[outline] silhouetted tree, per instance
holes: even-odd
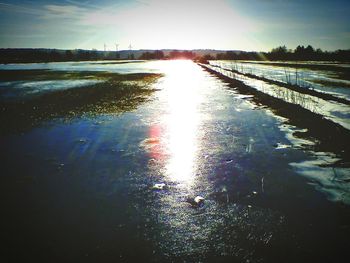
[[[273,48],[270,53],[270,57],[274,60],[283,60],[287,58],[287,53],[288,51],[285,45],[284,46],[280,46],[276,48]]]

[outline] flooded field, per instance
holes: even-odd
[[[336,262],[347,257],[350,232],[350,170],[348,145],[350,106],[310,96],[297,102],[298,94],[282,96],[277,86],[238,74],[234,76],[242,83],[279,100],[294,104],[287,115],[272,105],[283,107],[258,94],[244,91],[242,84],[223,79],[189,60],[122,63],[84,62],[0,65],[1,130],[0,135],[1,150],[2,235],[5,242],[3,257],[6,262],[16,262],[32,259],[49,262],[86,261],[119,262]],[[307,126],[327,130],[327,136],[313,136],[318,133],[305,127],[298,114],[310,116]],[[212,65],[207,66],[233,80],[233,73],[225,70],[224,65]],[[349,94],[345,86],[332,89],[331,94],[347,99]]]
[[[246,73],[273,80],[291,84],[295,84],[305,89],[314,89],[317,91],[334,95],[338,97],[344,98],[350,101],[350,64],[325,62],[280,62],[246,61],[241,62],[233,61],[210,61],[211,65],[221,66],[224,69],[234,69],[242,73]]]

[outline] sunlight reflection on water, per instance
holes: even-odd
[[[201,102],[201,97],[199,89],[201,79],[200,72],[195,70],[193,62],[184,60],[176,61],[164,61],[159,65],[166,76],[160,85],[162,91],[159,95],[159,99],[164,106],[165,111],[157,113],[153,118],[158,121],[150,126],[148,142],[150,157],[163,165],[165,178],[175,183],[183,184],[189,186],[193,181],[196,170],[196,162],[198,151],[198,128],[201,121],[199,106]]]
[[[200,98],[198,92],[198,86],[199,78],[193,70],[193,63],[189,61],[176,61],[168,67],[168,77],[166,83],[164,83],[167,88],[165,94],[168,106],[168,113],[164,116],[166,128],[168,143],[169,158],[166,167],[167,175],[174,181],[190,183],[193,179],[195,171],[198,139],[197,138],[197,130],[200,120],[200,116],[198,111],[198,107],[200,103]]]

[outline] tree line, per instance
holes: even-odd
[[[289,49],[284,45],[273,49],[269,52],[258,52],[228,51],[224,53],[220,53],[215,56],[217,57],[206,57],[207,60],[213,59],[224,60],[269,60],[274,61],[278,60],[285,61],[333,61],[350,62],[350,49],[346,50],[337,50],[332,52],[326,51],[322,51],[320,48],[316,49],[309,45],[305,47],[301,45],[297,46],[294,50]]]
[[[143,60],[162,59],[194,59],[197,57],[196,56],[195,52],[191,51],[181,51],[175,50],[171,51],[168,55],[165,55],[163,51],[159,50],[157,50],[153,52],[146,51],[148,52],[141,53],[143,54],[138,58]]]
[[[121,55],[117,52],[105,52],[94,50],[84,50],[80,49],[74,50],[68,50],[46,49],[0,49],[0,63],[15,63],[38,62],[49,62],[72,61],[81,61],[94,60],[115,59],[119,59]]]
[[[192,51],[184,51],[174,50],[165,55],[164,51],[160,50],[142,52],[138,51],[108,51],[86,50],[76,49],[78,50],[68,50],[46,49],[0,49],[0,63],[17,63],[40,62],[49,62],[72,61],[106,60],[125,59],[131,59],[129,60],[138,59],[146,60],[157,59],[194,59],[197,55]]]
[[[214,59],[223,60],[267,60],[274,61],[278,60],[283,61],[329,61],[350,62],[350,49],[346,50],[337,50],[331,52],[313,48],[311,45],[305,47],[300,45],[293,50],[289,49],[285,46],[281,46],[274,48],[269,52],[258,52],[230,51],[222,52],[215,55],[209,51],[207,55],[200,55],[194,51],[187,51],[173,50],[166,53],[162,50],[148,51],[135,53],[135,51],[108,51],[86,50],[77,49],[77,50],[38,49],[0,49],[0,63],[15,63],[38,62],[80,61],[97,60],[130,59],[140,59],[144,60],[161,59],[189,59],[203,62]]]

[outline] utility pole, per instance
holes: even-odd
[[[116,51],[115,58],[117,59],[121,58],[120,57],[118,53],[118,50],[119,44],[115,43]]]

